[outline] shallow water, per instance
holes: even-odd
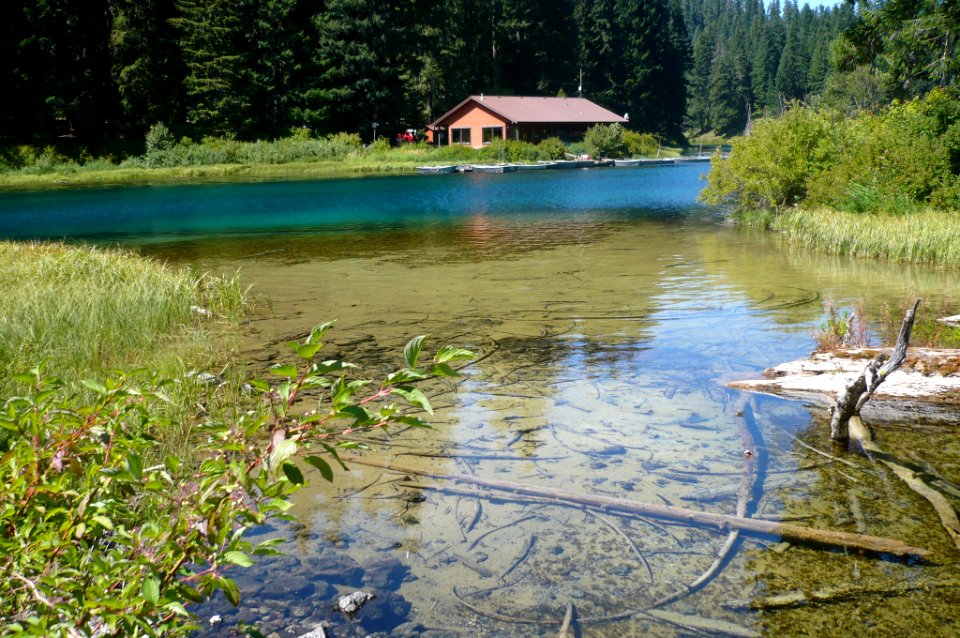
[[[246,600],[238,611],[218,602],[201,611],[226,619],[208,633],[225,636],[237,620],[261,622],[265,630],[293,636],[329,619],[333,635],[520,636],[555,635],[568,602],[574,603],[581,636],[662,636],[706,634],[956,636],[960,614],[956,566],[957,553],[929,507],[879,464],[852,453],[833,463],[797,442],[831,452],[824,414],[799,402],[739,393],[723,384],[810,351],[826,298],[847,308],[861,296],[872,310],[919,294],[932,306],[958,298],[958,275],[922,268],[820,256],[724,225],[714,211],[695,204],[702,165],[658,169],[608,170],[87,191],[0,197],[0,233],[19,238],[65,236],[102,243],[119,242],[160,258],[241,275],[272,300],[271,310],[251,323],[246,352],[258,370],[285,355],[282,344],[327,319],[337,319],[331,352],[361,364],[372,378],[401,365],[402,344],[417,334],[429,334],[428,349],[446,343],[470,347],[482,356],[458,380],[425,386],[438,411],[432,431],[396,431],[371,438],[369,457],[439,471],[733,514],[745,455],[741,426],[750,422],[759,476],[750,508],[756,517],[787,517],[803,525],[895,537],[936,552],[927,564],[745,537],[717,577],[702,589],[663,608],[678,615],[665,620],[638,613],[620,622],[583,622],[643,607],[691,583],[710,565],[726,537],[723,532],[533,501],[508,500],[397,486],[398,474],[356,465],[327,485],[318,475],[297,498],[298,525],[257,531],[287,536],[289,555],[237,574]],[[877,442],[932,475],[955,502],[960,490],[960,425],[929,427],[903,423],[877,429]],[[750,609],[776,594],[843,587],[826,603],[762,611]],[[373,589],[380,597],[351,622],[330,611],[335,593]]]

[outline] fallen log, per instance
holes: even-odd
[[[868,596],[893,597],[916,591],[930,592],[935,589],[960,587],[960,580],[956,579],[916,582],[904,582],[892,587],[860,587],[845,585],[824,587],[813,591],[795,590],[773,595],[743,603],[739,602],[723,604],[724,608],[737,611],[752,610],[773,610],[797,607],[814,604],[829,604],[854,600]]]
[[[735,529],[754,534],[778,536],[796,541],[803,541],[828,546],[852,548],[898,556],[927,556],[930,552],[895,539],[804,527],[787,523],[691,510],[683,508],[600,495],[591,495],[545,487],[513,483],[464,475],[457,475],[428,472],[420,469],[381,462],[350,455],[341,455],[343,462],[387,469],[399,473],[429,477],[435,479],[477,485],[500,491],[599,508],[607,511],[642,515],[725,530]],[[424,489],[442,489],[434,486],[420,485]]]
[[[913,491],[927,500],[934,508],[939,517],[944,528],[959,550],[960,548],[960,520],[955,509],[943,494],[928,485],[911,469],[881,448],[875,443],[871,432],[859,417],[852,417],[849,424],[853,439],[859,442],[864,451],[871,453],[885,465]]]
[[[573,618],[574,608],[572,602],[568,601],[562,623],[557,635],[557,638],[569,638],[569,631]]]

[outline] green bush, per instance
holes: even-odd
[[[796,106],[779,119],[757,121],[751,136],[734,140],[730,160],[715,160],[703,198],[714,203],[731,200],[738,208],[780,210],[801,202],[808,207],[827,206],[844,211],[862,213],[906,214],[931,205],[955,209],[960,207],[960,100],[955,92],[937,89],[923,98],[904,103],[896,103],[877,113],[860,113],[853,117],[842,118],[834,111]]]
[[[553,137],[542,140],[538,145],[540,151],[541,159],[548,160],[559,160],[564,159],[565,155],[568,151],[566,146],[559,138]]]
[[[168,150],[172,148],[176,143],[175,138],[170,130],[161,122],[159,122],[151,127],[146,134],[145,139],[145,151],[148,155],[154,152]]]
[[[536,145],[525,142],[510,140],[506,140],[503,144],[504,153],[503,155],[505,162],[532,163],[544,158],[540,148]]]
[[[659,146],[656,137],[650,133],[640,133],[628,130],[624,130],[622,135],[623,141],[626,147],[626,152],[630,157],[651,156],[655,154]]]
[[[624,128],[617,123],[609,125],[599,124],[588,129],[585,135],[584,142],[591,156],[597,158],[620,158],[625,156],[628,150],[623,136]]]
[[[357,446],[343,439],[345,432],[367,431],[395,424],[418,427],[427,425],[400,405],[433,413],[427,398],[412,383],[430,375],[455,376],[449,364],[473,356],[465,349],[442,347],[427,368],[419,367],[423,337],[414,338],[404,350],[405,367],[365,392],[368,382],[345,377],[352,365],[338,360],[320,361],[317,356],[330,323],[316,328],[304,342],[290,344],[302,365],[275,365],[271,370],[278,382],[251,381],[263,407],[232,421],[209,420],[199,430],[192,458],[182,458],[158,448],[155,433],[171,425],[156,414],[165,401],[166,381],[115,375],[103,381],[84,381],[93,398],[82,402],[75,393],[64,396],[62,382],[44,377],[40,368],[16,376],[26,390],[3,403],[0,428],[12,434],[0,451],[0,624],[5,632],[22,635],[187,636],[197,626],[186,606],[206,600],[219,591],[236,605],[241,595],[230,574],[253,563],[254,557],[276,553],[277,538],[253,544],[244,535],[251,528],[288,515],[289,497],[305,483],[302,465],[314,466],[326,480],[333,480],[332,461],[339,461],[338,449]],[[310,411],[296,409],[302,393],[312,392]]]
[[[831,113],[795,105],[779,119],[762,119],[755,122],[751,136],[734,139],[730,159],[713,159],[708,185],[701,195],[704,200],[717,204],[732,200],[738,208],[778,210],[794,205],[806,197],[810,183],[836,162],[838,155],[841,151],[842,121]]]

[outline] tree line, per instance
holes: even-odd
[[[17,141],[39,141],[69,134],[91,142],[121,133],[137,137],[158,121],[189,137],[234,135],[242,139],[271,138],[303,126],[319,133],[356,132],[369,139],[377,122],[382,133],[422,126],[470,94],[583,95],[616,112],[629,114],[633,128],[679,138],[684,128],[740,132],[748,110],[769,109],[818,89],[826,72],[828,42],[854,19],[853,9],[822,10],[798,9],[794,0],[765,9],[761,0],[323,0],[91,0],[82,4],[65,0],[37,0],[0,4],[0,79],[8,97],[0,106],[0,136]]]
[[[853,25],[857,19],[853,5],[848,4],[813,10],[806,4],[801,9],[794,0],[789,0],[783,5],[774,0],[765,9],[763,0],[683,0],[683,9],[691,38],[692,60],[689,72],[688,128],[695,132],[712,130],[727,135],[743,133],[751,117],[762,115],[778,115],[791,101],[804,99],[821,92],[831,69],[831,45],[835,38]]]

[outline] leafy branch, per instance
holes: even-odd
[[[43,376],[42,365],[16,377],[27,391],[3,402],[0,427],[8,435],[0,440],[0,480],[6,488],[0,494],[0,623],[2,635],[185,635],[195,627],[187,605],[205,600],[219,590],[235,605],[241,596],[229,570],[252,565],[256,556],[276,554],[280,538],[253,544],[245,539],[245,532],[272,519],[289,519],[290,498],[306,481],[294,457],[300,456],[327,480],[335,478],[329,457],[343,467],[337,450],[359,446],[344,437],[394,425],[429,427],[415,412],[433,413],[429,400],[415,383],[436,376],[457,376],[451,364],[474,357],[468,350],[444,346],[425,367],[420,362],[425,337],[413,338],[404,349],[404,366],[378,384],[346,376],[357,366],[338,359],[320,360],[323,338],[333,324],[316,327],[304,341],[289,343],[300,365],[276,365],[269,371],[279,382],[249,381],[261,400],[258,407],[231,421],[209,421],[199,426],[194,458],[182,458],[162,451],[155,434],[173,425],[157,407],[167,401],[164,390],[171,382],[146,373],[130,375],[117,373],[103,381],[84,381],[87,394],[67,394],[63,381]]]

